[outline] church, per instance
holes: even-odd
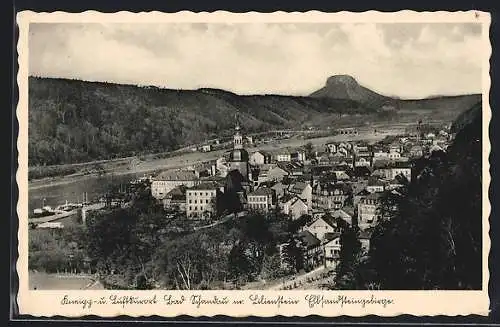
[[[235,133],[233,139],[233,149],[229,155],[229,159],[227,163],[228,169],[228,175],[232,178],[238,180],[237,183],[241,183],[242,188],[247,192],[251,191],[250,188],[252,184],[252,179],[251,168],[249,162],[249,156],[248,152],[244,149],[243,144],[243,137],[241,133],[241,129],[237,118],[236,116]]]

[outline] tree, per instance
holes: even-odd
[[[307,158],[309,159],[313,157],[313,150],[314,150],[313,146],[311,142],[309,142],[304,145],[304,147],[305,153]]]
[[[298,272],[304,268],[304,258],[302,249],[299,245],[301,240],[298,240],[293,237],[291,237],[284,247],[283,259],[289,268],[294,273]]]
[[[340,237],[340,242],[341,246],[338,266],[336,268],[336,284],[345,289],[345,287],[350,285],[351,287],[356,284],[355,276],[357,267],[361,253],[361,244],[358,239],[358,231],[356,227],[351,227],[347,228],[344,228]]]

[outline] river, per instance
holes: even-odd
[[[29,212],[33,212],[34,208],[39,208],[43,205],[55,207],[66,202],[81,202],[83,199],[83,195],[86,191],[88,201],[92,201],[99,198],[107,191],[110,186],[118,186],[124,184],[144,175],[140,173],[131,173],[129,174],[94,176],[89,176],[65,183],[57,183],[53,185],[48,184],[42,187],[29,188],[28,195],[29,201],[28,206]]]
[[[101,176],[87,176],[75,178],[67,177],[59,177],[52,181],[42,181],[30,182],[28,194],[29,202],[29,213],[45,204],[53,207],[67,202],[81,202],[83,199],[83,192],[87,192],[87,198],[90,202],[103,195],[111,185],[116,186],[124,184],[157,170],[173,169],[188,166],[208,160],[214,160],[222,155],[226,150],[211,151],[213,152],[203,153],[197,152],[184,154],[176,157],[150,160],[143,162],[138,166],[134,168],[134,172],[116,171],[116,174],[109,174]],[[386,130],[381,133],[374,134],[367,131],[361,132],[357,135],[338,135],[309,139],[293,139],[278,141],[268,144],[262,144],[248,148],[249,152],[260,150],[272,151],[278,149],[286,147],[299,147],[309,142],[316,146],[321,146],[328,142],[335,141],[346,141],[365,140],[376,141],[388,135],[394,135],[401,131],[396,128],[391,130]]]

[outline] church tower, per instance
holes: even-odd
[[[230,170],[238,170],[243,177],[245,181],[249,181],[250,168],[249,165],[249,155],[247,151],[243,147],[243,138],[237,116],[235,116],[235,133],[233,137],[233,149],[230,154],[230,158],[228,163]]]
[[[243,138],[240,131],[240,127],[238,119],[239,118],[235,115],[236,124],[235,125],[235,133],[233,137],[233,149],[243,149]]]

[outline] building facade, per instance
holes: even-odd
[[[152,196],[158,199],[163,199],[165,195],[173,189],[180,186],[192,187],[199,184],[199,179],[194,171],[167,171],[160,174],[152,179],[151,190]]]
[[[218,197],[220,196],[220,191],[219,186],[213,183],[204,183],[191,188],[186,190],[186,213],[188,218],[197,219],[208,219],[212,217],[216,213]]]

